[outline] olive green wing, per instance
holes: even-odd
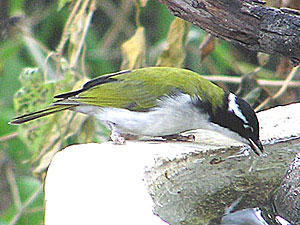
[[[204,100],[210,100],[214,106],[214,101],[222,95],[224,91],[206,80],[199,75],[191,71],[177,68],[154,67],[150,67],[131,71],[120,72],[116,74],[112,74],[97,78],[86,83],[81,90],[68,96],[61,95],[56,97],[71,97],[75,95],[72,99],[78,102],[103,107],[112,107],[129,109],[135,111],[146,111],[156,106],[158,102],[157,100],[164,96],[169,96],[180,93],[185,93],[193,96],[197,96]],[[213,87],[217,87],[216,93],[212,92]]]
[[[54,96],[59,99],[54,104],[45,109],[36,112],[30,113],[17,117],[9,123],[14,124],[20,124],[32,120],[57,112],[73,108],[83,103],[103,107],[109,107],[122,108],[137,111],[146,111],[158,105],[157,100],[164,96],[171,96],[179,93],[183,93],[187,94],[211,105],[213,110],[218,106],[222,105],[224,93],[222,89],[208,81],[199,75],[191,71],[183,69],[162,67],[151,67],[130,71],[122,71],[117,73],[105,75],[89,81],[84,85],[82,89]]]

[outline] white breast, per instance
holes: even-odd
[[[107,122],[113,122],[120,133],[128,133],[143,136],[161,136],[181,133],[185,131],[192,130],[200,128],[205,129],[210,129],[210,126],[208,122],[208,114],[203,113],[192,105],[191,97],[186,94],[180,94],[173,97],[165,97],[159,100],[157,107],[148,112],[134,112],[126,109],[112,108],[107,107],[103,108],[92,106],[80,106],[76,108],[76,111],[95,116],[100,122],[107,126]]]

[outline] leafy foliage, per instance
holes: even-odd
[[[19,126],[19,136],[32,152],[33,155],[32,162],[37,162],[47,151],[51,151],[51,155],[67,145],[73,143],[80,143],[78,139],[79,138],[81,142],[89,142],[93,140],[95,129],[96,131],[97,122],[85,127],[89,130],[83,129],[83,125],[89,120],[93,120],[93,119],[79,114],[75,114],[70,111],[65,111],[60,113],[59,113],[25,124]],[[54,94],[71,91],[73,87],[79,88],[87,79],[78,80],[78,79],[71,70],[63,71],[64,75],[62,79],[55,81],[47,82],[43,75],[41,74],[37,68],[26,68],[20,75],[20,80],[22,84],[22,88],[16,93],[14,101],[17,114],[21,115],[27,112],[33,112],[47,107],[52,104]],[[44,161],[40,162],[46,167],[47,165]],[[51,158],[47,158],[47,163],[49,164]],[[72,138],[71,142],[68,140]],[[86,134],[83,137],[82,134]]]
[[[146,48],[144,32],[144,28],[142,27],[138,27],[134,36],[127,41],[123,44],[121,50],[122,48],[123,61],[122,68],[131,69],[144,67],[145,65],[145,54]]]
[[[105,140],[108,135],[92,118],[70,112],[63,112],[17,127],[7,125],[13,116],[42,109],[53,103],[53,95],[80,88],[90,78],[122,69],[130,69],[156,65],[161,66],[185,67],[203,74],[221,74],[216,82],[224,88],[233,91],[246,98],[258,110],[279,104],[285,104],[299,99],[299,92],[297,88],[286,88],[282,84],[287,76],[291,79],[296,76],[288,62],[275,56],[256,56],[256,53],[214,38],[209,39],[206,33],[182,20],[172,16],[167,9],[156,1],[141,0],[135,3],[126,0],[112,1],[103,1],[87,0],[79,1],[59,0],[58,2],[46,1],[38,3],[34,1],[13,0],[4,2],[2,21],[0,23],[0,105],[2,109],[0,113],[0,184],[0,224],[6,224],[18,216],[20,207],[37,189],[42,180],[33,177],[32,173],[41,174],[45,171],[53,155],[59,150],[70,144]],[[41,193],[18,220],[17,224],[41,224],[43,219],[43,197]],[[18,189],[21,204],[14,196]],[[8,199],[9,203],[1,204],[1,199]],[[291,6],[300,5],[294,0]],[[244,75],[237,83],[236,77]],[[268,85],[262,86],[262,81]],[[278,94],[280,86],[282,91]]]
[[[181,68],[183,64],[185,56],[185,46],[187,42],[187,39],[189,31],[190,24],[183,20],[179,18],[175,18],[172,23],[170,27],[166,41],[166,47],[165,47],[163,52],[155,65],[158,66],[177,67]]]

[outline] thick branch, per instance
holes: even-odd
[[[287,57],[296,65],[300,63],[300,12],[293,10],[272,8],[264,6],[264,2],[249,0],[157,0],[166,5],[173,14],[193,24],[218,37],[231,42],[238,43],[251,50],[263,52],[270,54],[280,54]]]

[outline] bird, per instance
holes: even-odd
[[[258,155],[263,152],[264,148],[259,138],[259,122],[253,109],[246,101],[232,93],[224,90],[195,72],[187,69],[167,67],[147,67],[133,70],[125,70],[97,77],[85,83],[81,89],[53,96],[56,100],[47,108],[34,112],[15,117],[9,124],[21,124],[35,119],[66,110],[71,110],[93,116],[111,132],[110,137],[114,144],[125,144],[124,134],[147,137],[180,137],[181,133],[196,129],[211,130],[250,146],[253,151]]]

